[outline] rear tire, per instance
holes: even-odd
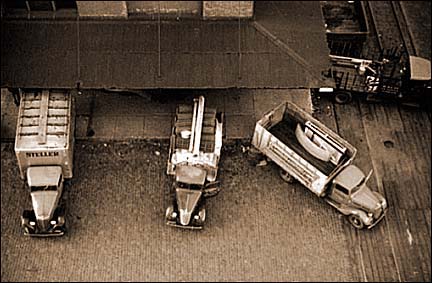
[[[285,169],[280,168],[279,173],[280,177],[286,182],[291,184],[295,182],[295,181],[294,177],[284,170]]]
[[[359,229],[363,229],[364,228],[364,224],[360,217],[358,215],[352,214],[348,216],[349,223],[350,222],[355,228]]]
[[[350,92],[346,91],[336,91],[334,95],[334,101],[338,104],[347,104],[351,102],[352,100],[352,95]]]

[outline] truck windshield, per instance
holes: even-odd
[[[197,190],[201,189],[201,186],[199,185],[183,183],[184,182],[177,182],[177,187],[180,188],[195,190]]]
[[[359,183],[358,185],[353,188],[352,187],[351,194],[353,194],[359,191],[359,190],[365,183],[366,178],[364,177]]]
[[[57,190],[57,187],[55,186],[32,186],[31,188],[31,192],[40,191],[53,191]]]

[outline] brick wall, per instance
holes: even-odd
[[[215,19],[226,19],[239,18],[237,17],[244,18],[252,18],[253,14],[253,1],[203,1],[203,18],[208,20]]]
[[[117,18],[127,18],[128,15],[126,1],[77,1],[77,5],[78,11],[80,17],[96,17]]]
[[[169,16],[167,15],[177,16],[194,15],[199,16],[201,13],[202,5],[201,1],[127,1],[127,6],[129,14],[153,15],[157,15],[160,10],[161,16]]]

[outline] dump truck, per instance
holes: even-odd
[[[404,104],[418,106],[425,103],[430,103],[431,79],[431,65],[430,61],[424,58],[415,56],[408,56],[407,63],[402,65],[398,60],[382,58],[379,60],[373,60],[341,56],[330,55],[332,65],[323,75],[327,78],[333,80],[335,84],[335,88],[325,88],[320,91],[325,92],[332,92],[336,103],[341,104],[349,103],[352,99],[353,95],[366,95],[367,101],[377,101],[392,100],[396,99]]]
[[[173,182],[172,189],[175,195],[173,204],[168,207],[166,211],[166,224],[184,228],[201,229],[206,219],[205,199],[216,195],[220,190],[220,184],[217,180],[218,166],[222,147],[223,113],[217,113],[215,108],[205,108],[205,98],[201,96],[193,100],[193,107],[186,105],[179,105],[176,110],[170,141],[169,155],[167,169],[167,174],[173,177]]]
[[[21,223],[25,235],[36,236],[62,236],[65,231],[65,215],[64,206],[60,204],[64,185],[64,180],[72,178],[73,174],[74,119],[74,109],[72,95],[67,91],[44,90],[22,92],[20,100],[15,141],[15,150],[21,178],[26,181],[31,196],[32,210],[24,210]]]
[[[257,122],[252,140],[252,144],[262,153],[280,167],[280,176],[287,182],[298,181],[316,195],[324,200],[343,214],[347,216],[349,221],[354,227],[361,229],[365,227],[372,228],[383,218],[388,207],[385,198],[377,192],[370,190],[366,183],[372,174],[372,170],[367,177],[357,166],[351,164],[355,157],[357,152],[356,148],[343,139],[302,109],[290,102],[285,102],[266,114]]]

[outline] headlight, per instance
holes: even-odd
[[[176,218],[177,217],[177,213],[176,212],[172,212],[172,215],[171,213],[172,218]]]
[[[369,218],[373,218],[373,214],[374,213],[370,212],[367,214]]]
[[[195,215],[194,218],[196,220],[198,220],[200,218],[199,215]]]
[[[381,205],[383,209],[387,208],[387,203],[386,199],[383,199],[381,203]]]

